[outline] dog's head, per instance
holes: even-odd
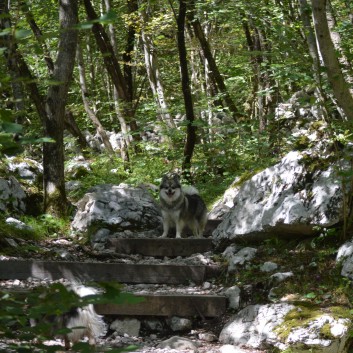
[[[165,175],[164,175],[161,182],[160,187],[160,197],[167,202],[172,202],[178,199],[182,193],[180,180],[180,176],[177,174],[173,173],[169,173]]]

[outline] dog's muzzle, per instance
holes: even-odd
[[[167,196],[172,197],[175,193],[175,191],[171,189],[168,189],[166,192]]]

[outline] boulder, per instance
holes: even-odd
[[[191,329],[192,325],[192,321],[186,318],[176,317],[178,316],[172,316],[168,322],[170,327],[172,331],[186,331]]]
[[[176,336],[172,336],[172,337],[160,343],[157,347],[157,349],[171,349],[179,351],[182,350],[187,350],[193,352],[197,352],[198,347],[198,343],[191,340],[187,338]]]
[[[243,346],[256,349],[264,349],[270,346],[277,341],[277,336],[274,330],[277,326],[283,322],[285,316],[289,311],[294,309],[294,306],[286,303],[279,304],[259,305],[252,305],[248,306],[231,318],[220,333],[219,340],[222,344],[232,344],[238,346]]]
[[[69,161],[65,167],[65,174],[70,178],[74,179],[78,179],[86,175],[91,173],[92,171],[90,164],[90,162],[86,161],[83,156],[78,156]]]
[[[11,176],[8,178],[0,178],[0,211],[12,211],[22,213],[26,212],[26,194],[20,184],[15,177]]]
[[[235,285],[226,289],[224,293],[228,300],[228,307],[231,309],[237,309],[240,307],[241,291],[239,287]]]
[[[133,318],[131,319],[126,318],[128,319],[117,319],[111,323],[110,328],[111,330],[115,331],[117,335],[123,336],[126,335],[134,337],[138,337],[140,333],[141,323],[139,320]]]
[[[231,344],[235,346],[242,346],[254,349],[266,349],[276,347],[282,350],[288,350],[294,353],[314,352],[317,353],[346,353],[350,337],[349,333],[352,328],[352,321],[339,313],[335,314],[336,308],[327,308],[324,312],[317,308],[310,308],[303,306],[297,306],[287,303],[277,303],[279,304],[255,305],[250,305],[231,318],[221,332],[219,339],[222,344]]]
[[[339,249],[337,254],[336,261],[342,265],[341,275],[350,279],[351,280],[353,280],[353,242],[349,240],[349,242],[344,243]]]
[[[142,188],[137,188],[124,184],[117,185],[107,184],[103,184],[91,188],[76,205],[77,211],[71,226],[73,232],[78,233],[86,233],[90,236],[92,241],[106,242],[110,237],[115,237],[154,236],[159,236],[162,232],[162,223],[160,209],[149,192]]]
[[[231,185],[225,192],[223,195],[223,197],[214,203],[210,212],[209,211],[208,219],[215,220],[222,220],[226,213],[227,213],[231,210],[234,205],[234,200],[239,190],[239,187],[237,186],[239,182],[239,178],[236,178]]]
[[[300,152],[296,151],[289,153],[277,164],[255,175],[248,181],[244,182],[234,200],[234,205],[230,212],[226,214],[223,220],[213,233],[213,237],[216,243],[225,240],[231,241],[245,237],[261,238],[276,235],[311,235],[316,232],[315,227],[329,227],[338,223],[342,218],[343,193],[341,182],[336,173],[334,167],[328,167],[325,171],[313,168],[308,157],[304,158]]]
[[[43,169],[42,164],[34,160],[26,158],[12,157],[8,157],[6,160],[8,170],[17,178],[29,184],[38,184],[42,179],[43,173]]]

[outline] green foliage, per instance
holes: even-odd
[[[47,237],[58,237],[67,235],[69,231],[70,221],[69,219],[64,219],[55,217],[49,214],[43,214],[35,218],[33,217],[23,217],[24,222],[34,230],[38,237],[46,238]]]
[[[102,283],[99,285],[105,291],[101,294],[91,295],[84,297],[80,297],[60,283],[55,283],[48,286],[35,288],[29,292],[24,293],[5,291],[0,291],[0,341],[6,344],[6,348],[0,347],[0,352],[32,352],[45,353],[61,351],[63,347],[58,345],[52,346],[45,345],[44,341],[51,339],[57,336],[61,337],[71,330],[55,324],[55,318],[59,317],[76,307],[82,307],[92,304],[110,304],[137,303],[144,299],[126,293],[122,293],[120,285],[112,283]],[[81,342],[74,345],[71,351],[85,353],[96,352],[96,348],[91,346],[87,343]],[[113,353],[122,352],[127,352],[137,347],[129,347],[125,349],[105,349],[101,348],[99,352],[109,352]],[[34,326],[29,325],[32,319],[38,324]]]
[[[22,241],[37,241],[53,237],[60,237],[67,236],[69,232],[70,222],[68,219],[64,219],[56,218],[48,214],[44,214],[37,217],[24,216],[20,217],[25,225],[24,227],[17,227],[12,224],[6,223],[4,218],[0,218],[0,249],[2,254],[22,256],[20,255],[23,254],[40,253],[41,249],[38,247]],[[13,239],[20,244],[16,247],[10,246],[6,239]]]
[[[267,261],[274,262],[281,268],[281,272],[291,272],[295,275],[282,282],[276,284],[272,294],[274,294],[273,301],[288,300],[323,307],[329,306],[342,307],[346,311],[353,301],[352,289],[352,282],[340,275],[341,266],[337,264],[335,259],[340,240],[340,232],[324,231],[313,237],[291,240],[278,236],[274,236],[264,241],[258,248],[257,256],[245,268],[241,268],[226,280],[229,285],[245,286],[249,284],[268,289],[273,288],[273,284],[269,279],[268,273],[261,271],[260,267]],[[256,291],[257,300],[268,302],[267,291]]]

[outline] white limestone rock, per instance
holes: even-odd
[[[169,325],[172,331],[176,332],[177,331],[186,331],[191,329],[192,327],[192,321],[186,318],[176,317],[178,316],[174,316],[169,320],[168,321]]]
[[[243,238],[256,237],[262,239],[271,235],[310,235],[315,233],[314,226],[329,227],[338,223],[342,218],[342,212],[343,194],[340,181],[335,172],[334,168],[330,167],[326,170],[312,172],[306,165],[300,152],[296,151],[289,153],[277,164],[257,174],[243,184],[234,200],[234,206],[230,212],[226,214],[222,222],[213,233],[213,237],[216,243],[225,240],[232,241]]]
[[[11,176],[8,179],[0,178],[0,211],[13,211],[23,213],[26,211],[26,200],[27,196],[25,192],[20,184],[15,177]]]
[[[115,331],[118,335],[122,336],[127,335],[133,337],[138,337],[140,332],[141,324],[140,320],[134,319],[122,319],[124,320],[117,319],[110,325],[110,329]]]
[[[281,304],[259,305],[252,305],[248,306],[231,318],[220,333],[219,340],[222,344],[231,344],[237,346],[243,346],[256,349],[262,349],[277,341],[277,334],[272,330],[283,321],[286,314],[295,307],[294,306],[286,303],[279,303]]]
[[[225,295],[228,299],[229,305],[227,306],[231,309],[238,309],[240,305],[240,295],[241,291],[239,287],[237,286],[233,286],[229,288],[224,292]]]
[[[275,347],[281,350],[289,350],[294,353],[303,353],[307,352],[324,353],[346,353],[350,337],[350,333],[353,326],[351,319],[343,318],[328,311],[321,314],[316,311],[313,312],[312,318],[306,317],[304,321],[299,319],[295,323],[291,318],[288,328],[286,321],[286,315],[291,311],[295,310],[299,312],[303,310],[300,306],[295,306],[288,303],[277,303],[279,304],[256,305],[250,305],[231,318],[220,334],[219,341],[224,344],[230,344],[236,346],[246,347],[252,349],[267,349],[271,347]],[[287,332],[284,336],[280,332]]]
[[[278,266],[276,263],[270,262],[265,262],[260,268],[261,271],[264,272],[272,272],[276,270],[277,270]]]
[[[117,233],[123,238],[125,232],[134,236],[139,232],[143,232],[144,236],[148,234],[156,236],[161,234],[162,223],[160,209],[150,194],[145,190],[141,188],[136,188],[123,184],[117,185],[106,184],[96,186],[90,189],[76,205],[77,211],[71,226],[72,232],[83,233],[88,233],[91,237],[92,242],[99,241],[105,241],[111,236]],[[104,238],[99,230],[103,228],[105,229]],[[109,229],[109,235],[106,233]]]
[[[175,336],[172,337],[160,343],[157,347],[159,349],[175,349],[179,351],[188,350],[192,352],[197,352],[198,347],[199,345],[195,342],[187,338],[186,338]]]

